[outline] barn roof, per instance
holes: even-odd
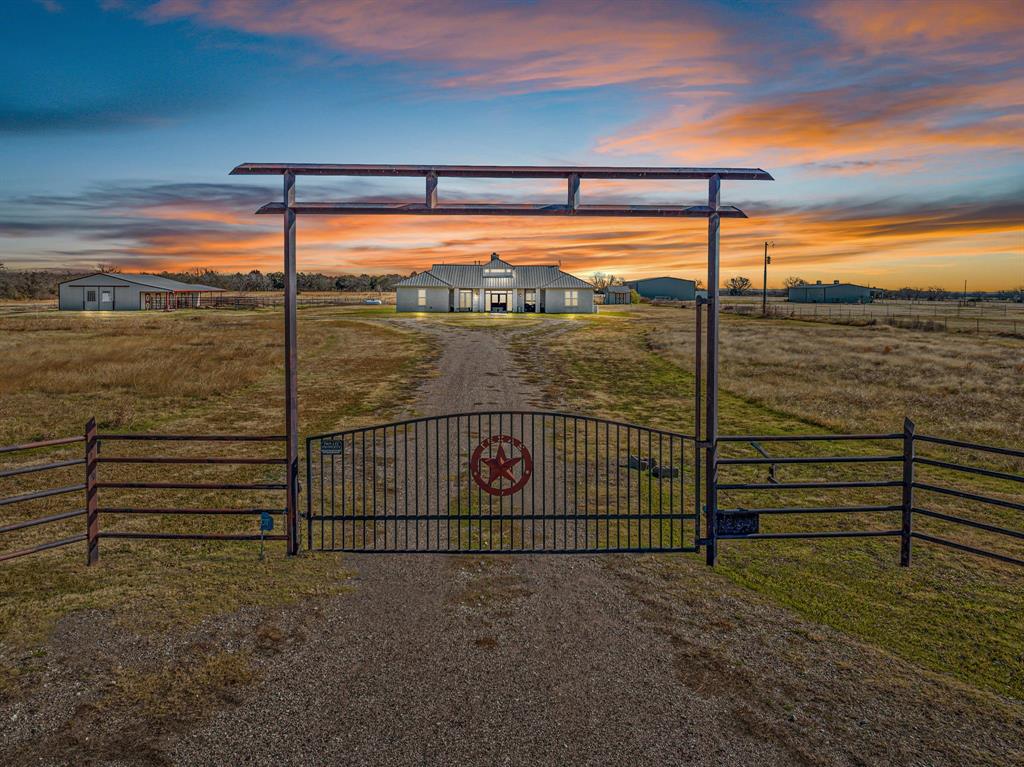
[[[175,291],[180,292],[184,291],[193,292],[223,292],[222,288],[214,287],[200,284],[186,283],[157,275],[145,274],[110,273],[98,272],[94,274],[76,278],[62,282],[61,284],[68,284],[83,281],[87,281],[97,277],[112,278],[166,292]]]
[[[833,283],[812,284],[808,283],[800,285],[793,286],[789,289],[818,288],[853,287],[868,290],[876,290],[876,288],[852,283]]]
[[[635,285],[640,283],[653,281],[656,280],[667,280],[685,283],[690,283],[695,285],[695,281],[683,278],[668,276],[663,276],[659,277],[653,277],[643,278],[627,281],[626,285]]]

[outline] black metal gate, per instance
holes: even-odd
[[[700,501],[699,474],[688,478],[686,467],[696,462],[693,436],[573,414],[523,411],[492,411],[421,418],[307,437],[307,546],[312,550],[460,553],[464,552],[527,553],[696,551]]]

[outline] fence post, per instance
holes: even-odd
[[[902,517],[900,563],[901,567],[909,567],[911,563],[911,539],[913,517],[914,477],[914,458],[915,452],[914,443],[915,425],[909,418],[905,418],[903,433],[903,470],[902,493]]]
[[[90,418],[85,427],[86,486],[85,491],[87,529],[87,566],[94,564],[98,561],[99,552],[98,547],[99,536],[97,482],[98,456],[98,442],[95,418]]]

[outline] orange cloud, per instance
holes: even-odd
[[[808,163],[831,163],[842,169],[841,161],[861,162],[863,170],[876,170],[941,153],[987,149],[1019,150],[1024,143],[1024,78],[991,83],[945,84],[914,88],[868,88],[848,86],[778,98],[722,106],[716,110],[676,107],[666,116],[649,124],[640,124],[599,142],[598,151],[611,154],[657,154],[690,160],[700,156],[706,164],[722,163],[759,164],[771,167]],[[1005,114],[989,114],[986,110],[1005,110]]]
[[[750,220],[729,220],[723,223],[723,275],[757,276],[764,239],[775,241],[772,284],[793,273],[808,279],[849,279],[892,287],[926,282],[954,288],[968,275],[976,288],[1008,288],[1024,280],[1024,210],[1016,200],[997,202],[951,202],[919,209],[882,206],[799,208],[756,211]],[[382,273],[421,270],[436,262],[473,262],[496,250],[516,263],[559,263],[566,269],[584,276],[600,271],[631,277],[667,274],[701,279],[706,269],[706,229],[702,221],[574,219],[532,219],[392,217],[328,217],[304,216],[299,219],[299,269],[305,271]],[[258,219],[247,228],[232,227],[179,237],[168,231],[143,238],[131,252],[151,269],[178,270],[196,265],[228,270],[280,271],[281,234],[278,221]],[[192,222],[181,221],[183,231]]]
[[[341,51],[451,66],[457,73],[440,81],[449,86],[507,87],[514,90],[587,87],[654,80],[695,85],[744,81],[741,70],[725,53],[722,34],[709,12],[690,7],[685,14],[667,14],[665,6],[607,2],[539,4],[488,4],[439,0],[429,3],[401,0],[397,2],[306,0],[285,4],[256,0],[162,0],[146,11],[149,19],[161,21],[188,17],[208,26],[226,27],[256,34],[313,39]]]
[[[891,53],[963,58],[967,54],[976,59],[993,55],[999,57],[1000,51],[977,46],[981,42],[998,41],[1020,50],[1024,45],[1024,15],[1018,0],[986,0],[982,2],[954,2],[950,0],[904,0],[900,2],[877,1],[868,3],[845,0],[832,0],[813,7],[811,14],[820,24],[836,33],[842,41],[859,50],[873,54]],[[963,50],[969,46],[976,46],[969,52]]]

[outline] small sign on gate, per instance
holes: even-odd
[[[337,455],[343,453],[344,445],[343,441],[340,440],[321,438],[320,447],[320,451],[322,455]]]
[[[753,535],[759,533],[759,514],[755,511],[733,514],[722,514],[716,515],[716,535]]]

